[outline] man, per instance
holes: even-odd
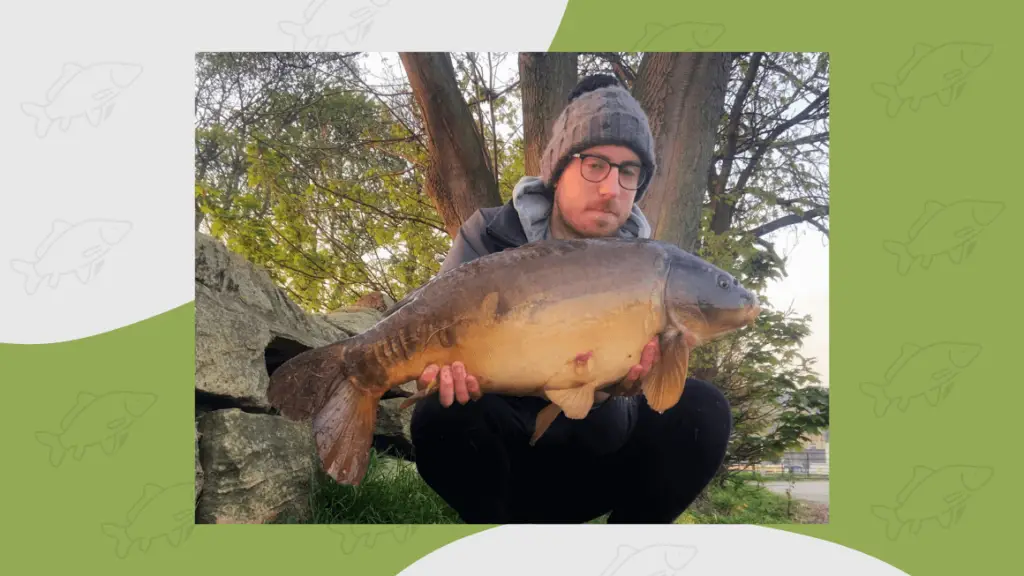
[[[709,383],[689,378],[679,404],[660,415],[649,408],[636,383],[649,372],[659,353],[656,338],[643,349],[640,362],[619,385],[620,396],[601,393],[587,418],[573,421],[560,414],[534,446],[529,445],[537,412],[549,403],[545,398],[481,395],[478,382],[459,361],[450,366],[428,366],[420,378],[421,387],[439,377],[439,392],[420,401],[413,411],[411,429],[418,470],[425,482],[469,523],[583,523],[610,512],[608,523],[672,523],[692,502],[720,469],[733,425],[729,404],[721,392]],[[504,206],[479,210],[463,224],[442,267],[443,272],[479,257],[542,239],[613,236],[647,239],[652,231],[638,205],[655,171],[654,143],[646,116],[637,102],[612,76],[599,75],[584,78],[571,93],[566,107],[556,121],[541,162],[541,177],[525,177],[517,184],[511,201]]]

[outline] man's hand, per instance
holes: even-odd
[[[466,404],[470,399],[477,400],[482,396],[477,378],[472,375],[468,375],[463,362],[454,362],[453,364],[440,367],[435,364],[427,365],[417,382],[418,389],[422,390],[428,386],[440,375],[440,380],[438,388],[439,399],[442,406],[447,407],[451,406],[454,400],[458,400],[460,404]]]
[[[611,395],[632,396],[640,393],[641,389],[638,383],[649,374],[655,362],[660,361],[660,353],[659,336],[656,335],[646,344],[641,353],[640,362],[632,367],[625,378],[620,382],[597,393],[599,399],[604,400]]]

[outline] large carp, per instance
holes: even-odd
[[[477,377],[482,393],[545,397],[552,402],[538,414],[534,442],[561,411],[570,419],[583,419],[594,404],[596,391],[621,381],[638,362],[641,350],[654,336],[659,336],[661,356],[639,388],[652,409],[660,413],[675,405],[683,392],[691,348],[751,323],[760,312],[756,297],[728,273],[671,244],[656,241],[604,238],[542,241],[478,258],[437,276],[397,303],[381,321],[365,332],[330,345],[305,351],[286,362],[271,375],[267,398],[290,419],[311,419],[322,468],[339,483],[357,485],[365,475],[380,399],[387,390],[417,378],[428,365],[463,362],[467,373]],[[416,394],[414,402],[437,390],[436,382]]]

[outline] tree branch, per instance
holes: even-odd
[[[806,212],[802,215],[792,214],[785,216],[755,228],[745,233],[758,237],[764,236],[779,229],[805,221],[814,224],[813,219],[820,217],[827,216],[830,209],[826,206],[812,209]],[[824,232],[827,237],[828,233],[818,222],[817,227]]]

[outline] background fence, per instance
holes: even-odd
[[[776,474],[789,473],[797,475],[816,476],[829,476],[829,454],[827,450],[818,448],[808,448],[798,452],[785,452],[780,460],[775,462],[762,462],[753,466],[748,463],[735,463],[730,468],[751,470],[763,474]]]

